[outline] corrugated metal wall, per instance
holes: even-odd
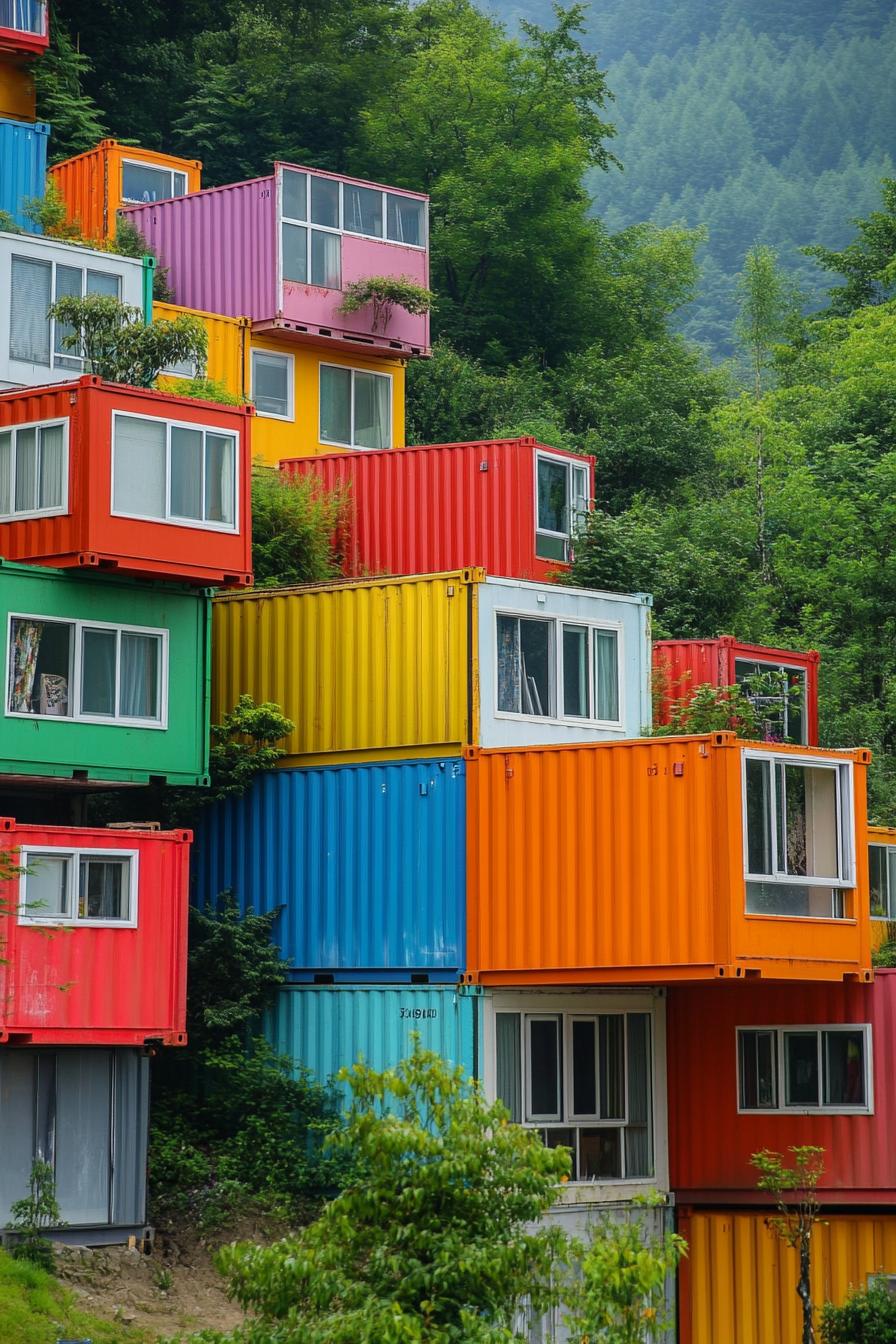
[[[206,330],[208,338],[207,378],[223,383],[229,393],[237,397],[248,398],[250,377],[248,356],[250,323],[247,318],[221,316],[167,303],[155,302],[153,306],[153,320],[173,321],[182,315],[198,318]],[[176,395],[183,380],[173,376],[161,376],[158,383],[166,390]]]
[[[105,139],[92,149],[54,165],[50,172],[65,202],[68,220],[79,223],[85,237],[98,241],[114,238],[121,199],[123,162],[127,160],[154,166],[171,168],[186,175],[188,192],[198,192],[201,182],[201,163],[138,147],[125,145],[113,139]]]
[[[455,979],[465,960],[465,764],[456,759],[272,772],[257,777],[245,795],[209,807],[199,821],[194,850],[197,904],[209,906],[224,889],[233,889],[241,908],[265,913],[283,905],[273,935],[292,968],[349,972],[378,971],[406,979],[410,970],[439,971]]]
[[[768,1228],[762,1211],[695,1211],[679,1217],[679,1229],[689,1242],[689,1255],[683,1263],[679,1286],[680,1320],[679,1344],[801,1344],[801,1307],[796,1291],[798,1264],[796,1251],[783,1246]],[[896,1273],[896,1214],[827,1214],[814,1228],[812,1242],[812,1295],[819,1308],[826,1299],[842,1304],[852,1288],[864,1288],[868,1275],[881,1272]]]
[[[406,987],[372,986],[337,986],[319,987],[291,986],[279,990],[275,1006],[265,1021],[265,1034],[277,1050],[310,1070],[323,1083],[361,1057],[377,1071],[392,1067],[412,1052],[411,1033],[418,1032],[424,1048],[433,1050],[474,1077],[479,1077],[482,1028],[482,996],[451,986]],[[338,1092],[347,1099],[351,1090],[339,1083]]]
[[[19,226],[35,233],[40,231],[25,215],[24,206],[27,198],[44,196],[47,159],[47,147],[50,128],[46,123],[28,123],[0,118],[0,209],[8,212]]]

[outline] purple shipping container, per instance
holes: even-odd
[[[429,354],[429,315],[414,315],[397,306],[375,315],[370,304],[353,314],[339,312],[348,284],[374,276],[402,277],[426,288],[429,283],[427,196],[278,162],[269,176],[164,201],[122,209],[166,266],[177,303],[190,308],[252,319],[254,330],[294,340],[412,355]]]

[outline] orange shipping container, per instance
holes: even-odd
[[[580,747],[468,751],[468,982],[495,985],[638,983],[761,976],[779,979],[835,980],[847,977],[871,978],[867,848],[865,811],[867,751],[836,752],[738,741],[730,732],[696,737],[646,739]]]
[[[92,241],[105,241],[115,237],[118,210],[122,205],[155,201],[197,192],[201,185],[201,162],[123,144],[111,139],[101,141],[94,149],[53,165],[48,172],[64,199],[68,221],[78,223],[84,237]]]

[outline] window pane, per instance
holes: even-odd
[[[545,1147],[552,1149],[562,1147],[569,1149],[571,1156],[571,1172],[570,1179],[574,1181],[579,1179],[576,1157],[576,1131],[571,1128],[552,1128],[540,1130],[541,1136]]]
[[[563,625],[563,671],[564,689],[563,712],[567,716],[588,718],[590,714],[588,691],[588,630],[584,627]]]
[[[84,629],[82,636],[81,713],[111,717],[115,716],[115,676],[117,649],[117,632],[113,630]]]
[[[24,884],[25,896],[23,913],[32,918],[40,918],[71,915],[68,906],[68,880],[69,858],[51,854],[32,854],[27,855],[26,872]]]
[[[572,1060],[573,1114],[579,1116],[597,1116],[597,1049],[596,1024],[594,1020],[574,1019],[572,1023]]]
[[[66,623],[14,618],[12,622],[9,679],[9,707],[11,712],[66,716],[70,713],[69,694],[73,627]]]
[[[560,1018],[529,1019],[529,1069],[530,1117],[560,1117],[561,1111],[560,1077],[561,1058],[560,1035]]]
[[[170,170],[145,164],[129,163],[122,164],[122,200],[140,203],[147,203],[170,198],[172,194],[172,174]]]
[[[519,618],[498,614],[496,627],[497,649],[497,708],[500,712],[511,713],[521,713],[521,673],[519,631]]]
[[[363,372],[355,372],[353,376],[354,384],[354,446],[371,449],[384,449],[390,447],[390,396],[391,384],[388,378]]]
[[[64,439],[64,428],[61,424],[40,429],[38,508],[42,509],[59,508],[63,503],[65,484],[64,476],[65,464]]]
[[[793,824],[796,828],[795,841],[803,843],[800,859],[807,876],[837,879],[840,875],[840,823],[837,804],[837,776],[835,770],[811,767],[788,766],[787,771],[788,804],[791,796],[791,780],[798,775],[802,776],[799,807],[794,812]],[[788,857],[791,852],[791,820],[788,806]]]
[[[537,470],[538,486],[538,528],[544,530],[565,533],[567,529],[567,509],[568,501],[567,492],[568,474],[566,464],[544,458],[539,458]]]
[[[10,357],[14,360],[50,367],[50,325],[47,315],[51,300],[51,263],[13,256],[11,268]]]
[[[304,226],[282,223],[282,272],[284,280],[307,284],[307,230]]]
[[[627,1018],[628,1115],[629,1123],[625,1132],[625,1165],[627,1177],[648,1177],[653,1175],[651,1018],[647,1013],[629,1013]]]
[[[819,1101],[818,1056],[818,1038],[815,1032],[808,1033],[786,1032],[784,1036],[786,1083],[786,1105],[791,1106],[817,1106]]]
[[[621,1130],[617,1128],[608,1128],[586,1129],[579,1130],[579,1180],[597,1179],[620,1179],[622,1175],[622,1157]]]
[[[322,442],[341,444],[351,446],[351,371],[323,365],[320,370],[320,438]]]
[[[12,464],[12,431],[2,431],[0,435],[0,515],[6,515],[11,512],[12,504],[12,482],[11,478]]]
[[[283,168],[282,173],[282,216],[297,220],[305,221],[307,217],[307,174]]]
[[[539,716],[551,716],[553,712],[551,661],[551,643],[552,623],[548,621],[520,619],[519,623],[520,631],[521,697],[521,713]]]
[[[888,883],[888,898],[887,913],[888,917],[893,918],[896,913],[893,906],[896,905],[896,847],[888,847],[886,851],[887,855]]]
[[[114,421],[113,469],[114,473],[113,506],[116,511],[157,518],[166,518],[166,426],[164,422],[117,415]]]
[[[889,895],[888,880],[889,866],[887,861],[888,851],[886,846],[871,844],[869,848],[869,871],[871,914],[876,917],[886,917],[889,909]]]
[[[344,184],[343,190],[344,212],[344,227],[347,231],[377,237],[383,237],[382,200],[382,192],[368,188]]]
[[[775,1033],[768,1031],[740,1031],[739,1036],[740,1078],[740,1104],[743,1109],[776,1109],[778,1105],[777,1090],[776,1041]]]
[[[842,891],[822,886],[810,886],[779,881],[775,883],[747,882],[747,898],[746,909],[748,913],[768,914],[781,916],[815,918],[846,918],[846,906]]]
[[[339,181],[319,177],[311,175],[311,222],[330,228],[338,229],[339,225]]]
[[[747,844],[748,872],[772,875],[771,804],[771,761],[748,757],[745,764],[746,778]]]
[[[865,1043],[864,1033],[859,1031],[822,1032],[824,1071],[824,1104],[865,1106],[866,1102],[864,1049]]]
[[[254,351],[252,355],[252,391],[257,413],[287,417],[289,413],[289,379],[292,366],[291,361],[286,357]]]
[[[76,369],[81,368],[80,347],[66,344],[68,338],[75,335],[75,328],[68,324],[54,321],[54,351],[57,357],[54,362],[59,366]],[[83,282],[83,273],[81,269],[57,264],[55,271],[55,300],[68,296],[81,297]]]
[[[618,637],[615,631],[598,631],[594,633],[595,645],[595,662],[597,678],[597,716],[600,720],[614,722],[619,720],[619,692]]]
[[[129,918],[129,859],[115,860],[82,858],[80,862],[79,915],[80,919],[115,920],[125,920]]]
[[[602,1119],[620,1119],[625,1117],[625,1106],[624,1019],[621,1014],[611,1015],[601,1015],[598,1020],[599,1030],[600,1077],[600,1115]]]
[[[311,284],[337,290],[341,288],[341,234],[311,230]]]
[[[98,271],[88,270],[87,275],[87,293],[103,295],[114,298],[118,298],[120,293],[120,278],[116,274]]]
[[[172,516],[189,519],[202,520],[202,489],[203,433],[199,430],[171,427],[171,457],[170,512]]]
[[[185,173],[174,172],[173,177],[172,195],[176,197],[181,196],[187,193],[187,178]]]
[[[423,246],[425,241],[424,232],[424,202],[388,192],[387,197],[387,235],[390,240],[416,246]]]
[[[518,1123],[522,1118],[521,1045],[521,1019],[519,1013],[496,1013],[496,1083],[497,1097],[507,1106],[512,1121]]]
[[[125,718],[156,719],[160,718],[159,691],[159,666],[161,641],[159,636],[121,632],[119,715]]]
[[[587,513],[589,501],[589,473],[587,468],[573,465],[571,469],[572,483],[572,502],[573,524],[577,523],[581,515]]]
[[[37,505],[37,432],[34,428],[18,431],[16,438],[15,491],[15,511],[20,512],[33,511]]]
[[[807,743],[807,727],[808,719],[806,711],[807,681],[805,672],[789,670],[787,674],[788,686],[786,712],[787,716],[786,729],[786,740],[802,744]]]
[[[205,439],[205,493],[204,508],[206,521],[232,525],[235,518],[235,442],[232,436],[207,433]]]

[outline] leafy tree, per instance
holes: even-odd
[[[884,302],[896,296],[896,179],[886,177],[882,182],[883,209],[871,212],[867,218],[854,221],[860,235],[840,251],[815,244],[803,249],[805,254],[815,259],[827,272],[843,277],[844,283],[830,290],[830,311],[837,315],[848,315],[863,307]]]
[[[267,1247],[245,1245],[226,1248],[218,1256],[235,1298],[253,1318],[227,1337],[206,1333],[204,1339],[259,1344],[363,1344],[505,1344],[522,1337],[513,1330],[514,1313],[526,1299],[537,1312],[557,1302],[564,1237],[559,1227],[529,1228],[553,1203],[557,1182],[569,1175],[568,1152],[544,1147],[537,1133],[509,1123],[506,1108],[486,1102],[477,1086],[417,1043],[413,1055],[393,1069],[379,1074],[360,1064],[342,1072],[355,1097],[345,1127],[331,1136],[332,1150],[357,1163],[357,1175],[343,1192],[325,1206],[318,1220],[294,1236]]]
[[[93,148],[106,134],[102,113],[85,87],[92,71],[92,63],[74,42],[60,19],[58,7],[54,5],[50,17],[51,46],[35,67],[38,116],[52,125],[50,146],[53,162],[58,161]]]
[[[11,1205],[9,1225],[15,1237],[10,1249],[13,1257],[30,1261],[50,1273],[55,1269],[52,1245],[46,1235],[47,1230],[65,1226],[55,1192],[55,1176],[52,1166],[44,1160],[35,1159],[31,1167],[28,1184],[28,1194]]]
[[[259,466],[252,474],[252,553],[256,587],[314,582],[336,577],[338,573],[334,546],[344,508],[343,497],[339,492],[327,493],[314,481],[307,478],[287,479],[271,469]]]
[[[88,294],[82,297],[65,296],[56,300],[49,309],[49,315],[68,328],[62,340],[63,348],[84,355],[85,370],[111,382],[150,388],[162,369],[178,362],[191,359],[204,366],[207,353],[207,332],[199,319],[183,314],[172,321],[162,320],[146,325],[139,309],[106,295]]]
[[[209,758],[211,785],[206,801],[211,802],[242,794],[256,774],[273,768],[284,752],[277,744],[293,732],[296,725],[280,712],[279,706],[269,702],[256,703],[250,695],[243,693],[233,709],[225,713],[222,722],[211,726],[211,744]]]
[[[811,1286],[811,1258],[813,1230],[819,1216],[820,1208],[817,1196],[817,1185],[824,1171],[824,1149],[816,1146],[791,1146],[788,1151],[793,1155],[793,1165],[788,1167],[780,1153],[765,1149],[752,1155],[751,1162],[759,1173],[757,1188],[772,1194],[779,1212],[767,1220],[770,1229],[785,1245],[796,1249],[799,1260],[799,1274],[796,1290],[800,1298],[802,1310],[802,1344],[815,1344],[815,1335]]]
[[[821,1344],[896,1344],[896,1298],[881,1282],[873,1283],[867,1289],[854,1291],[844,1305],[838,1306],[830,1302],[824,1304],[821,1315]]]

